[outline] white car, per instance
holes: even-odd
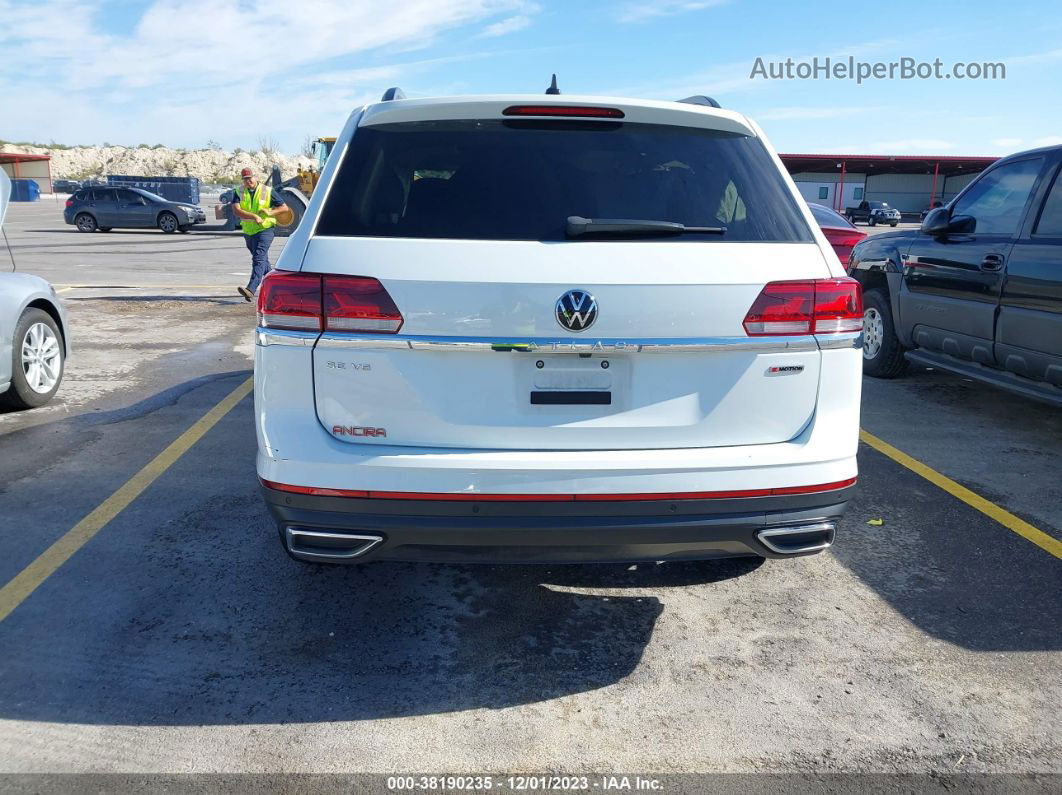
[[[255,377],[257,470],[284,546],[296,559],[315,562],[398,560],[514,562],[659,561],[734,556],[790,557],[827,548],[856,481],[861,368],[862,301],[757,124],[704,98],[670,102],[579,96],[489,96],[406,100],[393,88],[382,101],[354,111],[346,124],[306,213],[259,292]]]
[[[67,325],[63,306],[54,289],[47,281],[34,275],[13,272],[0,274],[0,405],[19,409],[34,408],[46,404],[59,389],[68,352]],[[9,177],[0,170],[0,227],[6,214],[11,188]]]

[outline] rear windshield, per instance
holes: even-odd
[[[848,228],[856,228],[845,217],[830,209],[824,206],[812,203],[809,203],[809,208],[817,223],[821,226]]]
[[[318,235],[552,241],[565,240],[567,216],[680,222],[688,226],[725,226],[725,235],[684,235],[651,239],[710,242],[811,242],[813,238],[779,172],[759,140],[742,135],[702,129],[625,123],[515,120],[474,120],[406,123],[359,128],[336,174],[317,227]]]

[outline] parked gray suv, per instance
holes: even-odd
[[[196,205],[171,201],[143,189],[126,187],[96,186],[80,189],[67,200],[64,212],[65,223],[75,225],[80,232],[109,231],[113,228],[157,228],[165,233],[184,232],[196,224],[206,223],[205,211]]]

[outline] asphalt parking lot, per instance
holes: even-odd
[[[687,772],[1062,773],[1062,576],[1056,543],[1062,536],[1062,413],[937,371],[919,370],[898,381],[864,380],[860,489],[832,550],[789,561],[723,561],[673,565],[513,567],[377,564],[356,568],[302,566],[284,555],[257,491],[251,396],[253,308],[234,293],[245,279],[249,257],[239,236],[121,231],[84,235],[61,223],[61,202],[11,206],[5,225],[18,269],[49,278],[67,304],[75,350],[57,400],[38,411],[0,414],[0,586],[14,581],[74,526],[88,527],[85,543],[18,602],[0,622],[0,772]],[[95,532],[84,520],[229,395],[234,405]],[[1003,511],[986,513],[884,453],[883,441]]]

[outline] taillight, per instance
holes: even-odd
[[[74,201],[72,199],[68,199],[65,203],[65,207],[68,208],[73,206],[74,205]]]
[[[402,326],[403,318],[387,291],[377,279],[365,277],[324,276],[324,289],[325,331],[361,331],[387,333],[396,333]]]
[[[257,303],[258,325],[264,328],[289,330],[396,333],[403,323],[403,318],[387,291],[377,279],[365,277],[311,274],[282,271],[273,271],[262,280]]]
[[[815,304],[813,333],[820,334],[860,332],[863,328],[863,310],[860,282],[847,277],[836,279],[815,281]]]
[[[620,108],[607,107],[548,105],[516,105],[505,108],[501,113],[506,116],[539,116],[607,118],[624,118],[625,114]]]
[[[321,275],[282,271],[273,271],[266,276],[260,287],[257,306],[258,325],[264,328],[321,331],[322,327]]]
[[[860,284],[854,279],[841,278],[825,280],[773,282],[766,284],[744,318],[743,325],[749,336],[824,334],[862,331],[863,324],[862,305]]]

